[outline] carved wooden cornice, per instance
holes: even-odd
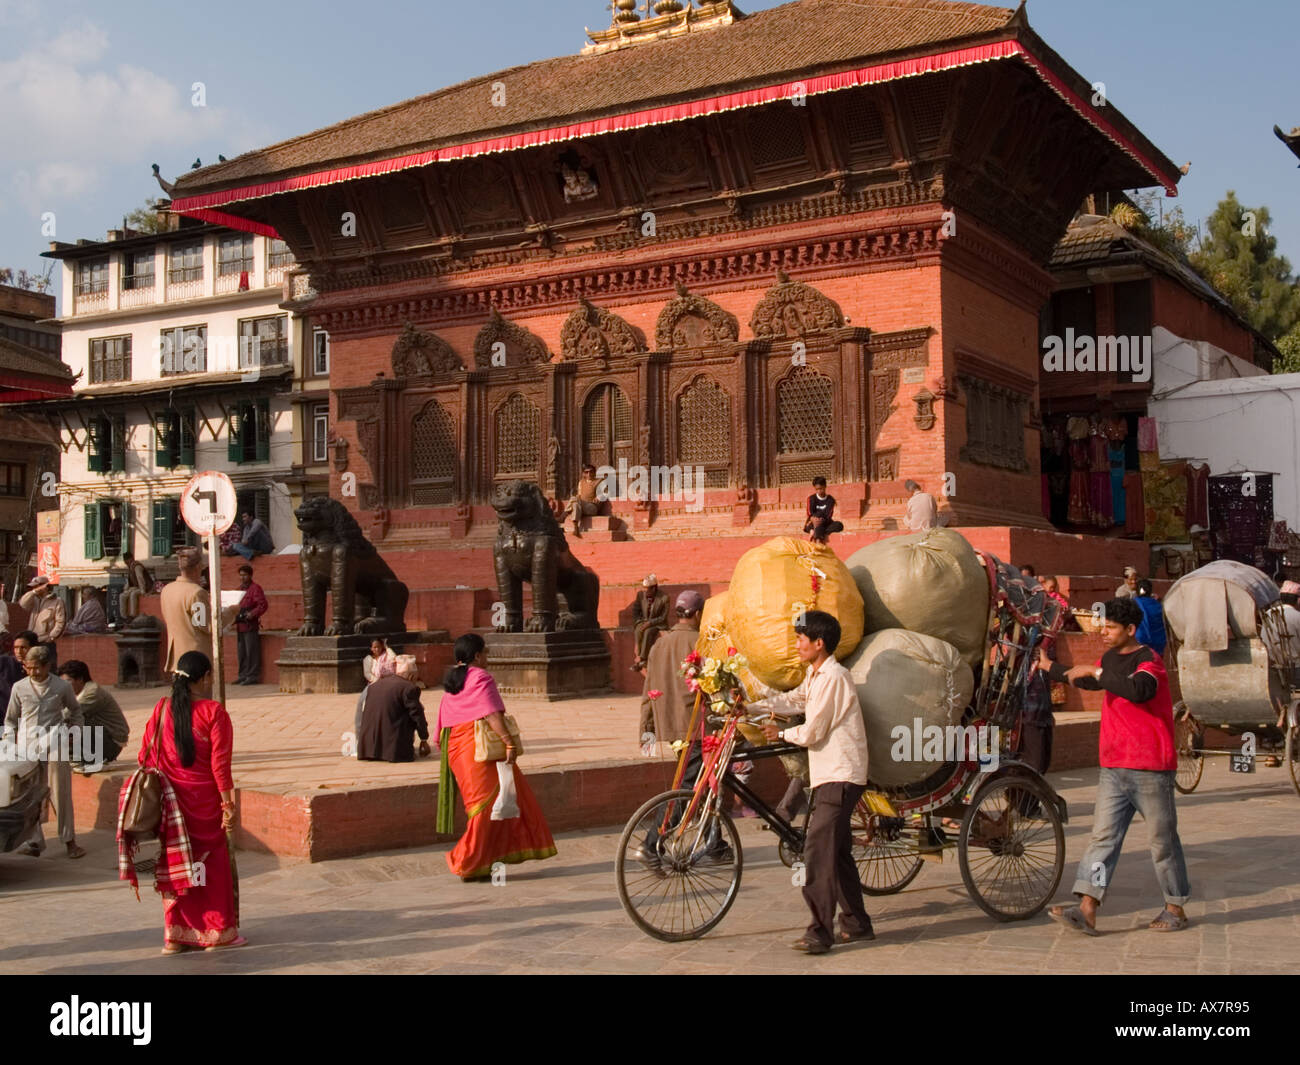
[[[804,283],[791,281],[783,271],[778,271],[777,284],[770,289],[756,307],[750,324],[754,335],[761,338],[793,338],[844,326],[844,316],[838,305],[811,286]]]
[[[490,319],[476,336],[473,347],[476,369],[488,369],[493,367],[494,346],[500,343],[504,347],[498,350],[504,354],[504,366],[512,368],[536,365],[549,362],[551,355],[543,340],[528,330],[503,318],[494,307]]]
[[[739,339],[739,320],[717,304],[702,297],[691,295],[684,284],[678,282],[676,288],[678,295],[665,306],[658,317],[656,327],[656,347],[661,351],[669,351],[689,347],[709,346]],[[694,337],[683,327],[687,319],[695,319],[700,323],[695,331],[700,335]]]
[[[378,293],[350,295],[339,293],[335,307],[322,297],[312,311],[319,324],[333,334],[362,336],[390,332],[409,320],[425,323],[460,322],[488,312],[494,305],[504,311],[534,312],[573,303],[576,298],[596,295],[613,300],[642,299],[672,292],[679,278],[694,286],[732,285],[770,276],[776,269],[800,269],[812,277],[841,275],[877,265],[883,267],[939,252],[941,222],[937,221],[880,232],[834,238],[795,240],[761,249],[699,255],[682,252],[677,257],[639,266],[602,264],[546,278],[486,282],[480,289],[454,289],[430,296],[391,297]]]
[[[1032,396],[1037,385],[1036,380],[1005,365],[959,350],[956,354],[956,363],[958,382],[963,377],[973,377],[993,385],[1002,387],[1027,400]]]

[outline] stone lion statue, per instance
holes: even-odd
[[[499,519],[494,558],[499,592],[506,612],[497,632],[544,632],[599,628],[597,617],[599,583],[596,576],[572,556],[562,530],[537,484],[518,480],[499,484],[491,501]],[[533,613],[525,626],[523,621],[522,582],[531,582]]]
[[[307,498],[294,513],[303,537],[300,566],[304,605],[304,622],[297,635],[307,636],[405,632],[404,613],[410,593],[365,537],[355,519],[341,503],[324,495]],[[328,628],[324,627],[325,596],[328,590],[332,604],[332,620]]]

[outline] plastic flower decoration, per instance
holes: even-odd
[[[728,657],[721,659],[711,657],[705,658],[693,652],[683,661],[680,671],[685,678],[688,689],[692,692],[703,692],[709,696],[709,703],[714,712],[725,712],[728,708],[743,704],[745,693],[739,672],[747,666],[747,660],[732,647],[728,647]]]
[[[660,690],[656,689],[652,689],[647,692],[648,699],[656,700],[663,696],[664,693]]]

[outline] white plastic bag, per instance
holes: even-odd
[[[517,818],[519,814],[515,785],[514,766],[502,760],[495,763],[499,780],[499,793],[490,813],[490,821],[500,821]]]

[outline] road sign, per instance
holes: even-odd
[[[219,535],[227,531],[235,519],[237,507],[237,498],[233,484],[226,474],[214,471],[206,471],[197,474],[189,480],[182,491],[180,507],[182,517],[188,527],[200,535],[214,534]]]

